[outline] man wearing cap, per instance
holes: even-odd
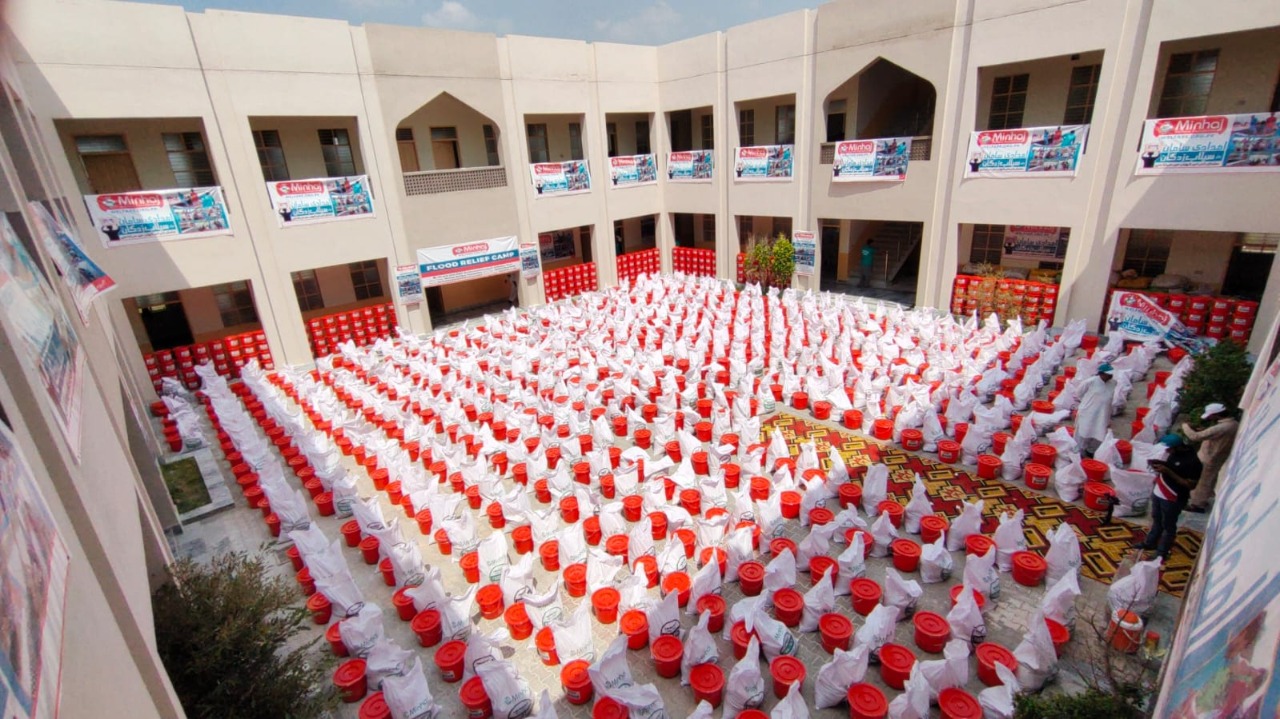
[[[1208,503],[1212,499],[1221,470],[1229,455],[1238,429],[1238,422],[1222,403],[1211,403],[1204,408],[1200,419],[1210,423],[1204,430],[1196,431],[1184,422],[1181,426],[1182,432],[1190,441],[1199,443],[1198,456],[1203,465],[1203,472],[1186,508],[1190,512],[1202,513],[1206,511]]]
[[[1113,369],[1110,364],[1102,364],[1095,375],[1084,380],[1080,392],[1081,398],[1077,413],[1075,427],[1075,435],[1077,443],[1084,452],[1091,456],[1101,443],[1110,427],[1112,414],[1112,403],[1114,389],[1110,382]]]
[[[1155,551],[1160,558],[1167,560],[1176,537],[1178,517],[1186,505],[1202,471],[1202,465],[1193,448],[1188,445],[1177,434],[1168,434],[1159,441],[1169,449],[1166,460],[1152,460],[1147,463],[1156,474],[1152,495],[1152,525],[1143,542],[1134,546],[1144,551]]]

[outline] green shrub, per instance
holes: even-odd
[[[1239,344],[1229,341],[1221,341],[1208,350],[1194,357],[1193,368],[1186,376],[1179,394],[1179,407],[1194,423],[1198,422],[1205,406],[1214,402],[1222,403],[1232,412],[1237,407],[1252,371],[1246,350]]]
[[[1067,695],[1019,695],[1015,701],[1015,719],[1142,719],[1146,714],[1140,707],[1143,701],[1140,690],[1133,686],[1127,686],[1114,693],[1105,692],[1091,687],[1082,693]]]
[[[184,709],[191,719],[222,719],[268,717],[310,719],[336,705],[337,696],[329,685],[330,661],[315,648],[318,638],[298,645],[290,640],[307,629],[308,613],[300,603],[298,588],[285,577],[271,577],[260,556],[232,552],[216,557],[206,566],[185,558],[171,566],[172,580],[153,595],[157,648]]]

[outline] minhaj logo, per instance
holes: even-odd
[[[837,154],[845,155],[846,154],[863,154],[875,152],[875,145],[874,141],[861,141],[857,142],[842,142],[837,145]]]
[[[453,248],[453,254],[457,256],[488,250],[488,243],[472,243],[474,244],[463,245]]]
[[[165,203],[160,194],[109,194],[97,196],[97,203],[102,210],[106,211],[117,210],[140,209],[162,207]]]
[[[323,183],[302,181],[289,181],[276,184],[276,190],[279,195],[284,196],[304,194],[318,194],[324,191]]]
[[[739,148],[739,156],[743,158],[767,158],[768,148],[764,147],[745,147],[743,148]]]
[[[610,158],[611,165],[614,167],[626,167],[635,165],[635,158],[631,156],[626,156],[624,157],[614,157]]]
[[[1029,138],[1029,134],[1026,130],[1018,129],[1016,130],[985,131],[979,133],[978,144],[983,146],[987,145],[1004,144],[1025,144]]]
[[[1207,116],[1203,117],[1195,117],[1166,119],[1158,121],[1154,131],[1156,136],[1175,135],[1218,134],[1225,132],[1228,128],[1228,118],[1224,116]]]

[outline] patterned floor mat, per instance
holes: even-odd
[[[993,532],[999,515],[1007,511],[1025,510],[1024,529],[1029,549],[1043,553],[1047,548],[1047,535],[1060,522],[1065,521],[1072,525],[1081,541],[1083,576],[1108,584],[1132,544],[1145,536],[1145,528],[1120,519],[1104,525],[1102,513],[999,480],[986,480],[925,457],[782,412],[768,419],[762,428],[765,442],[774,428],[780,429],[794,457],[803,441],[814,441],[825,466],[828,446],[835,446],[848,464],[870,464],[876,457],[890,467],[890,494],[903,502],[908,497],[915,472],[919,474],[928,488],[935,510],[953,519],[958,515],[961,500],[985,499],[983,532]],[[1175,546],[1161,576],[1160,590],[1176,597],[1182,596],[1203,540],[1202,534],[1180,528]]]

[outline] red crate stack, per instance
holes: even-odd
[[[1258,307],[1258,302],[1218,296],[1184,294],[1113,288],[1107,294],[1107,306],[1110,306],[1111,294],[1117,291],[1137,292],[1178,317],[1191,333],[1197,336],[1218,340],[1230,340],[1246,345],[1251,336]]]
[[[643,274],[656,275],[660,270],[660,255],[658,249],[654,248],[625,254],[617,257],[617,273],[619,281],[625,279],[633,281]]]
[[[177,379],[189,389],[198,389],[201,383],[194,367],[201,364],[212,364],[218,374],[229,377],[238,377],[239,369],[255,358],[263,369],[274,369],[274,363],[264,331],[255,331],[230,336],[208,342],[176,347],[166,350],[143,354],[144,363],[157,393],[162,389],[162,379],[166,377]]]
[[[715,264],[715,250],[680,247],[674,247],[673,252],[673,270],[685,274],[699,276],[714,276],[716,271]]]
[[[396,317],[393,303],[383,303],[362,308],[316,317],[307,321],[307,333],[313,356],[322,357],[334,353],[342,342],[351,341],[360,346],[371,344],[382,338],[395,338]]]
[[[745,253],[738,253],[736,257],[736,281],[740,284],[745,284],[746,280],[745,275],[745,260],[746,256]]]
[[[975,312],[986,314],[995,302],[995,292],[1006,293],[1016,299],[1023,321],[1036,322],[1042,320],[1052,323],[1056,309],[1058,285],[1011,278],[1000,279],[994,287],[985,283],[983,276],[957,275],[954,281],[950,309],[953,314],[971,314]]]
[[[546,299],[549,302],[555,301],[581,293],[598,289],[598,284],[596,268],[594,263],[584,263],[543,272],[543,276]]]

